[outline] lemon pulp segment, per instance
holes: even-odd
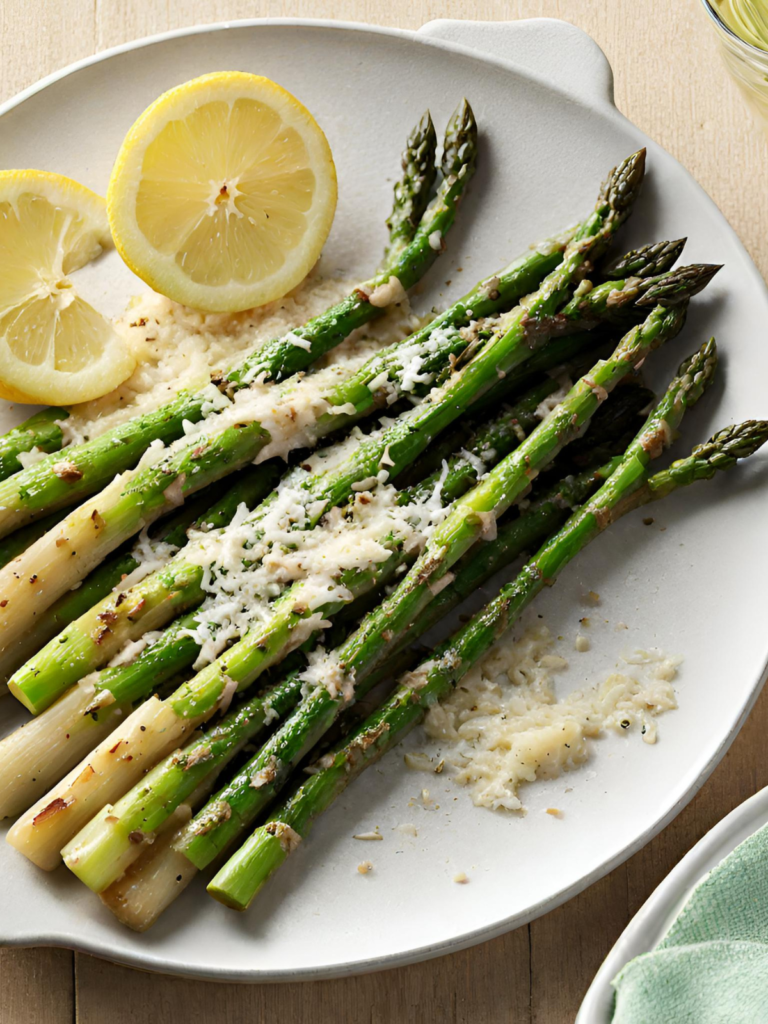
[[[129,376],[136,363],[107,319],[77,294],[69,275],[95,258],[110,241],[104,200],[68,178],[40,171],[0,171],[0,396],[14,400],[68,404],[85,401],[106,394]]]
[[[270,80],[247,74],[226,72],[196,79],[165,94],[140,117],[126,138],[115,165],[108,195],[110,221],[117,247],[132,270],[159,291],[178,301],[214,311],[234,311],[265,303],[286,293],[304,278],[317,259],[331,225],[336,201],[336,175],[327,140],[309,113],[291,95]]]

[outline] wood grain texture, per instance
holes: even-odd
[[[81,1024],[133,1024],[183,1020],[188,1024],[216,1021],[333,1024],[396,1024],[416,1020],[429,1024],[570,1024],[595,970],[631,916],[688,849],[723,816],[768,781],[768,761],[763,754],[768,725],[768,695],[766,691],[724,761],[698,795],[666,830],[632,859],[578,897],[528,927],[468,951],[409,968],[343,981],[252,987],[185,982],[116,967],[92,958],[56,950],[0,950],[0,1024],[77,1021]],[[426,0],[227,0],[40,0],[4,0],[0,7],[0,99],[6,98],[67,63],[131,39],[185,25],[248,17],[327,17],[412,28],[434,18],[497,20],[539,16],[562,17],[589,32],[605,51],[614,69],[617,106],[691,171],[737,230],[765,277],[768,273],[768,191],[765,186],[766,143],[752,124],[722,66],[699,0],[678,0],[673,14],[667,0]]]
[[[70,951],[57,949],[9,949],[0,951],[0,1021],[4,1024],[70,1024],[74,1017],[74,968],[73,955]]]

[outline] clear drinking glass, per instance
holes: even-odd
[[[741,39],[726,25],[719,15],[715,4],[707,0],[703,0],[704,6],[716,31],[719,41],[722,56],[725,64],[745,98],[760,127],[768,134],[768,51],[759,48]]]

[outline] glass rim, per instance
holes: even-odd
[[[721,31],[749,54],[760,59],[764,62],[768,62],[768,50],[758,47],[742,38],[727,25],[713,5],[711,0],[702,0],[703,5],[707,13],[717,29]]]

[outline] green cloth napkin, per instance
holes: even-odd
[[[655,950],[631,960],[612,982],[615,990],[614,1024],[768,1024],[768,826],[763,827],[741,844],[700,882]]]

